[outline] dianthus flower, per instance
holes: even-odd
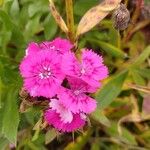
[[[91,50],[86,50],[85,48],[82,52],[81,60],[80,61],[76,58],[74,53],[69,52],[64,54],[62,60],[62,69],[63,71],[66,75],[82,79],[84,81],[90,85],[94,87],[100,88],[100,83],[99,81],[104,79],[106,78],[108,74],[108,70],[106,66],[103,63],[103,58],[100,56],[99,56]]]
[[[45,121],[50,125],[52,125],[52,126],[60,131],[65,132],[72,132],[84,126],[85,124],[85,118],[82,117],[82,114],[74,114],[62,105],[58,99],[51,99],[50,104],[49,103],[50,108],[49,109],[45,111],[44,116]]]
[[[88,84],[80,79],[76,78],[73,78],[69,77],[68,79],[70,87],[70,89],[62,87],[59,92],[58,96],[61,103],[68,109],[72,112],[74,113],[78,113],[82,112],[85,113],[89,113],[93,112],[96,108],[96,100],[85,94],[90,93],[91,93],[95,92],[95,88],[90,87]]]
[[[29,55],[29,56],[24,58],[22,62],[21,61],[20,70],[21,74],[24,79],[24,85],[25,89],[29,92],[31,96],[35,97],[36,96],[50,97],[55,96],[64,78],[64,74],[61,72],[60,63],[60,57],[57,53],[57,52],[52,50],[50,51],[40,51],[33,55]]]
[[[101,85],[101,80],[105,79],[108,75],[108,71],[107,67],[103,63],[103,58],[95,53],[91,50],[85,49],[82,52],[81,58],[78,60],[74,53],[70,52],[73,46],[68,40],[57,38],[52,41],[46,41],[38,44],[33,42],[29,44],[26,51],[26,55],[20,65],[20,71],[22,76],[24,80],[24,87],[31,96],[36,97],[36,96],[50,99],[49,107],[44,113],[44,118],[47,123],[62,132],[72,132],[84,126],[86,122],[86,114],[92,113],[96,108],[97,101],[92,98],[90,94],[95,92]]]
[[[52,41],[46,41],[39,44],[35,43],[36,42],[31,42],[28,46],[28,48],[26,50],[26,56],[30,55],[34,55],[35,53],[40,51],[43,50],[52,50],[57,52],[57,53],[62,55],[63,54],[70,51],[73,46],[68,40],[60,38],[59,36],[58,38],[57,38]]]

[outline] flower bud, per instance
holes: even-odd
[[[130,19],[130,13],[124,4],[121,3],[119,8],[115,10],[114,14],[113,12],[113,18],[112,16],[113,20],[113,24],[115,28],[116,29],[121,30],[125,30],[128,26]]]

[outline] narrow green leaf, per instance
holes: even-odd
[[[37,145],[30,141],[28,141],[27,145],[29,147],[24,149],[26,150],[41,150],[41,148]]]
[[[119,94],[121,91],[122,86],[127,76],[128,72],[129,71],[125,71],[121,72],[121,73],[117,75],[112,79],[105,85],[103,87],[100,91],[96,96],[96,98],[99,102],[98,108],[99,107],[101,109],[103,109],[107,107]]]
[[[10,40],[12,35],[12,31],[9,31],[7,28],[6,30],[2,30],[0,38],[0,44],[2,47],[2,53],[4,54],[8,53],[6,52],[7,50],[7,45]],[[0,51],[0,53],[1,53],[1,52]]]
[[[53,129],[51,129],[46,133],[45,138],[45,144],[47,144],[51,142],[56,138],[57,134],[55,130]]]
[[[12,16],[15,20],[16,21],[18,21],[19,13],[20,10],[18,0],[13,0],[13,2],[11,6],[10,12]]]
[[[36,141],[38,139],[40,131],[40,129],[37,129],[34,134],[32,138],[32,142]]]
[[[17,136],[17,131],[19,123],[19,115],[17,107],[17,96],[18,92],[17,90],[12,88],[8,91],[8,95],[6,100],[3,112],[3,117],[2,128],[2,132],[7,139],[12,143],[16,144]]]
[[[0,110],[2,106],[2,84],[1,75],[0,77]],[[0,71],[1,69],[1,63],[0,65]]]
[[[141,76],[150,80],[150,69],[143,68],[141,69],[137,69],[137,71]]]
[[[1,10],[0,11],[0,19],[2,19],[2,20],[5,25],[6,28],[8,28],[6,29],[10,31],[12,29],[13,25],[13,24],[10,18],[6,13],[7,12],[5,12]]]
[[[43,1],[40,0],[38,1],[34,1],[36,2],[32,1],[34,2],[30,5],[29,4],[28,13],[30,17],[30,18],[34,16],[35,15],[40,12],[41,13],[49,12],[48,3],[48,1],[42,0]]]
[[[137,85],[145,85],[146,83],[145,84],[146,81],[144,79],[136,70],[132,69],[133,70],[130,70],[133,80]]]
[[[38,33],[40,26],[39,20],[40,21],[41,14],[39,14],[35,15],[32,19],[30,19],[26,25],[24,35],[28,41],[37,31]]]
[[[3,110],[4,109],[0,108],[0,134],[2,134],[2,124],[3,114]]]
[[[133,144],[136,145],[137,144],[135,139],[134,135],[129,132],[131,131],[129,131],[125,128],[123,128],[122,135],[121,139],[125,141],[127,143]]]
[[[20,51],[20,48],[24,46],[25,42],[25,40],[22,32],[16,25],[13,29],[12,34],[12,44],[13,42],[16,46],[16,48],[17,46]]]
[[[150,44],[148,47],[147,46],[138,58],[137,58],[133,64],[134,67],[136,65],[137,66],[144,62],[150,55]]]
[[[44,24],[44,33],[46,40],[48,40],[52,39],[55,35],[57,31],[58,27],[56,23],[55,22],[54,18],[49,14],[46,18]]]
[[[88,41],[91,41],[95,43],[101,47],[103,51],[104,50],[108,55],[114,56],[112,57],[122,58],[126,58],[127,56],[127,54],[123,52],[123,51],[116,47],[108,43],[97,40],[93,39],[95,40],[91,39]]]
[[[103,113],[101,110],[102,109],[95,109],[97,110],[90,115],[94,118],[93,119],[108,127],[111,125],[110,121],[109,120]]]
[[[6,150],[6,147],[9,143],[7,139],[2,137],[0,137],[0,150]]]
[[[108,34],[109,38],[109,43],[113,45],[114,46],[119,48],[120,47],[120,41],[121,39],[119,31],[113,28],[112,29],[112,25],[109,30],[109,36]],[[115,37],[115,38],[114,39],[114,37]],[[119,50],[120,50],[121,49],[119,49]]]
[[[2,20],[4,26],[0,34],[1,34],[0,37],[0,45],[2,45],[2,49],[4,54],[6,53],[6,47],[9,41],[11,40],[11,42],[13,45],[14,43],[16,47],[18,47],[22,46],[25,41],[24,42],[24,38],[22,32],[18,27],[17,25],[16,27],[16,22],[9,17],[7,13],[1,10],[0,11],[0,20]]]

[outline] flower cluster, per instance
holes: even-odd
[[[95,92],[101,85],[100,81],[106,78],[108,74],[108,69],[103,63],[103,58],[92,51],[93,50],[83,49],[82,52],[81,57],[77,58],[71,50],[73,46],[67,39],[56,38],[55,40],[49,42],[49,41],[38,44],[36,43],[30,43],[26,51],[26,55],[21,63],[20,67],[20,71],[22,76],[24,80],[24,87],[32,97],[44,97],[49,99],[49,109],[46,110],[44,114],[44,118],[47,123],[60,131],[65,132],[71,132],[76,130],[84,126],[86,122],[86,115],[92,113],[96,108],[96,102],[89,94]]]

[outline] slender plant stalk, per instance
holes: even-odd
[[[74,27],[74,23],[73,8],[73,0],[65,0],[66,6],[66,10],[67,24],[69,30],[68,33],[68,37],[70,41],[74,44],[75,42],[75,36]]]
[[[132,19],[133,23],[137,23],[136,22],[140,14],[141,9],[143,1],[144,0],[138,0],[138,2],[136,4],[136,8]]]
[[[118,38],[117,43],[118,48],[121,48],[121,38],[119,29],[117,34]]]
[[[143,1],[144,0],[138,0],[136,4],[136,8],[134,12],[132,17],[131,22],[132,23],[127,30],[126,36],[123,38],[123,42],[126,42],[124,43],[129,42],[127,41],[131,38],[132,34],[131,34],[133,29],[135,26],[138,18],[140,14],[141,8]]]

